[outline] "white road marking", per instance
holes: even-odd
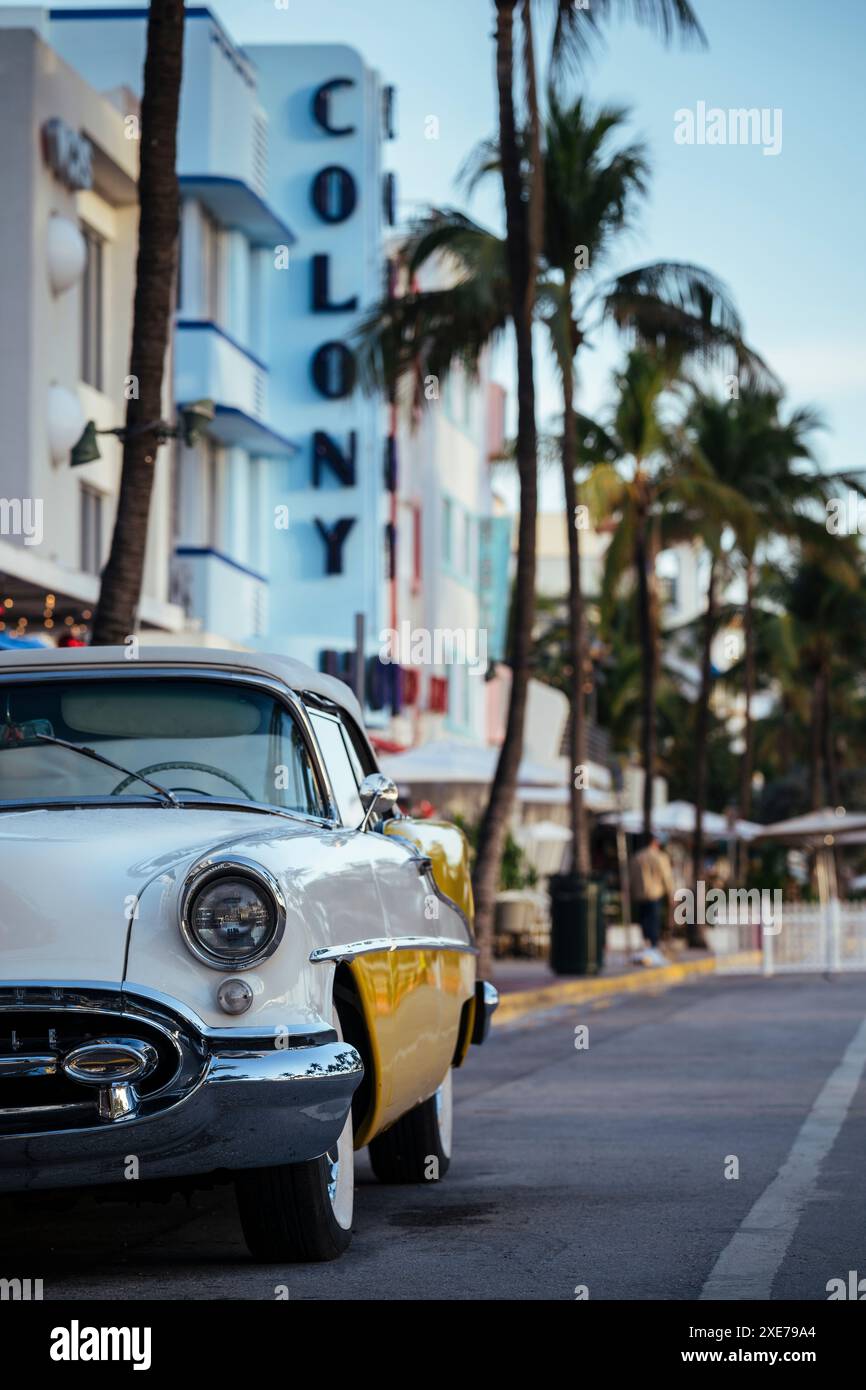
[[[788,1157],[778,1173],[751,1208],[732,1239],[720,1255],[699,1296],[700,1300],[769,1300],[773,1283],[796,1231],[803,1210],[817,1182],[821,1165],[839,1134],[866,1067],[866,1023],[864,1019],[835,1071],[829,1076],[799,1132]]]

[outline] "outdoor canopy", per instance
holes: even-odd
[[[382,756],[380,762],[382,771],[399,783],[410,784],[458,783],[469,784],[488,784],[493,779],[499,754],[497,747],[459,742],[455,740],[440,739],[430,741],[405,753]],[[561,785],[562,773],[559,768],[524,760],[520,764],[518,779],[521,784]]]
[[[653,828],[658,832],[691,836],[695,833],[696,809],[692,803],[679,800],[654,809],[652,819]],[[751,840],[763,828],[751,822],[736,820],[732,828],[724,816],[705,810],[702,819],[703,835],[710,840],[722,840],[734,837],[743,840]],[[620,825],[626,832],[634,834],[643,833],[643,812],[630,811],[622,813],[618,812],[602,817],[603,824]]]
[[[776,840],[793,844],[810,844],[823,840],[829,835],[836,839],[849,833],[866,830],[866,813],[849,813],[842,807],[825,807],[816,811],[761,827],[759,838]]]

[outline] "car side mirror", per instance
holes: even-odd
[[[359,829],[366,830],[371,818],[376,811],[395,804],[398,797],[397,783],[379,772],[369,774],[364,778],[359,789],[359,795],[365,813]]]

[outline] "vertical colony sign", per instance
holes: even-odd
[[[358,200],[357,184],[350,170],[338,164],[329,164],[318,171],[312,183],[311,196],[317,213],[324,223],[334,225],[346,222],[354,213]],[[355,388],[357,376],[355,358],[351,349],[340,339],[325,341],[316,351],[311,366],[313,381],[321,396],[328,400],[340,400],[349,397]],[[329,467],[343,487],[354,487],[356,482],[357,431],[351,430],[347,447],[342,451],[328,432],[316,430],[313,442],[313,487],[321,487],[323,467]],[[358,307],[357,294],[335,303],[330,297],[330,254],[315,253],[312,258],[312,310],[319,314],[353,313]],[[332,119],[331,98],[335,91],[356,86],[352,78],[338,77],[321,84],[315,91],[312,108],[315,121],[328,135],[337,139],[355,134],[355,125],[335,124]],[[325,546],[327,574],[342,574],[342,554],[345,541],[356,519],[342,516],[329,526],[317,516],[316,524]]]
[[[384,457],[387,414],[382,401],[360,390],[353,338],[362,315],[381,298],[384,286],[383,232],[388,184],[381,170],[382,140],[388,132],[388,91],[353,49],[332,44],[253,47],[249,52],[259,71],[259,94],[268,116],[269,198],[297,233],[298,245],[289,274],[274,273],[264,309],[269,321],[269,406],[276,426],[302,445],[300,455],[288,465],[278,490],[285,491],[291,525],[272,544],[271,642],[318,666],[323,651],[348,651],[354,643],[354,614],[363,612],[369,635],[382,627],[387,582]]]

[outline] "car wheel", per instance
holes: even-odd
[[[236,1193],[242,1228],[251,1256],[260,1261],[322,1262],[338,1258],[350,1244],[354,1197],[354,1141],[351,1109],[336,1144],[324,1155],[311,1161],[243,1171],[236,1176]],[[337,1021],[335,1026],[341,1039],[342,1032]]]
[[[449,1168],[452,1150],[453,1112],[452,1072],[451,1068],[435,1095],[404,1115],[391,1127],[368,1144],[371,1165],[377,1178],[384,1183],[416,1183],[435,1180],[444,1176]]]

